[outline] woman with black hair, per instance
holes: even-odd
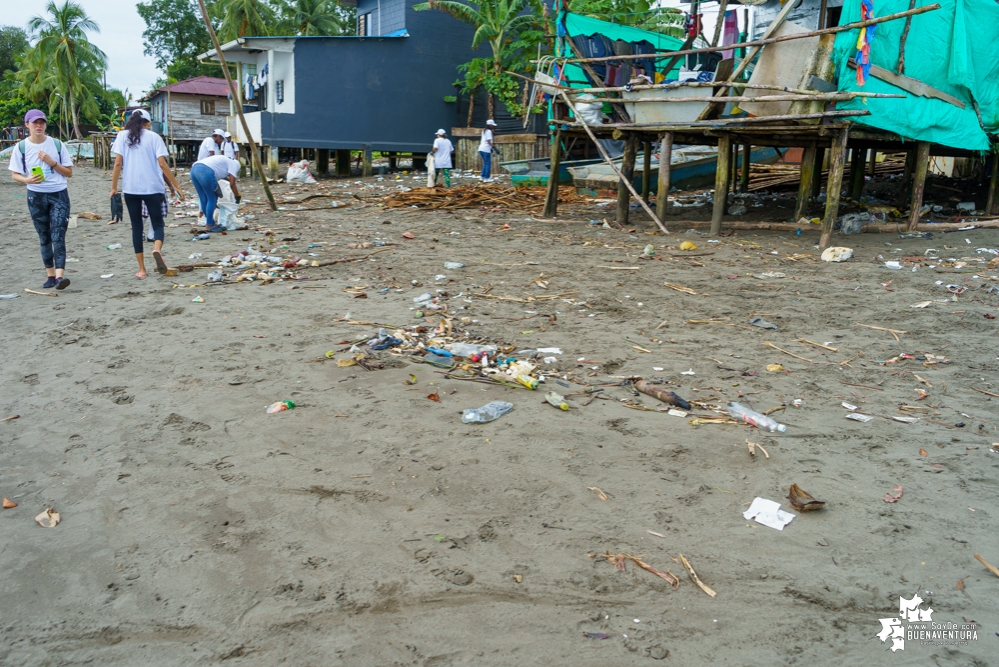
[[[185,199],[180,186],[166,162],[168,153],[162,138],[150,130],[151,119],[147,111],[140,109],[133,111],[123,130],[119,132],[110,150],[116,155],[112,176],[111,197],[117,195],[119,175],[122,175],[122,191],[131,222],[133,247],[139,267],[136,278],[147,278],[144,262],[142,209],[144,203],[149,215],[154,237],[154,257],[158,272],[164,274],[168,270],[161,253],[164,236],[164,222],[162,208],[164,196],[163,179],[172,184],[180,199]]]

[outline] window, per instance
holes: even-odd
[[[215,100],[201,100],[200,104],[201,106],[201,115],[215,115]]]
[[[371,12],[357,16],[357,36],[370,36],[370,28]]]
[[[276,94],[276,103],[280,104],[284,103],[284,80],[280,80],[276,82],[275,92]]]

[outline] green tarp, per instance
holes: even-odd
[[[658,51],[669,51],[678,50],[682,47],[683,41],[673,37],[628,26],[621,25],[567,12],[565,19],[566,31],[570,37],[582,36],[591,37],[595,35],[601,35],[613,41],[622,41],[631,43],[648,42]],[[565,66],[565,73],[571,87],[591,87],[582,68],[576,64],[570,64]],[[674,69],[679,70],[679,63]],[[601,86],[601,81],[596,84]]]
[[[999,131],[999,4],[994,0],[933,0],[941,5],[941,9],[913,16],[905,48],[905,75],[919,80],[964,102],[965,108],[961,109],[945,101],[912,95],[871,76],[861,88],[856,81],[856,72],[846,64],[856,54],[857,30],[840,33],[836,39],[833,57],[839,79],[839,90],[907,94],[906,99],[868,99],[865,103],[859,99],[837,105],[841,109],[868,109],[872,115],[855,118],[856,122],[899,134],[905,138],[969,150],[989,150],[988,134]],[[893,72],[897,70],[900,38],[905,25],[905,18],[878,24],[870,49],[871,63]],[[874,0],[875,17],[909,10],[909,0]],[[840,20],[842,24],[861,20],[859,0],[846,0]],[[973,102],[978,105],[982,118],[980,125]],[[918,5],[929,4],[929,0],[919,0]]]

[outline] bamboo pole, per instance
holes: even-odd
[[[698,121],[681,124],[651,123],[606,123],[598,126],[602,129],[610,128],[633,129],[648,129],[660,131],[675,131],[680,132],[694,128],[713,127],[718,127],[748,123],[760,123],[778,121],[792,121],[828,118],[863,116],[871,115],[869,110],[836,110],[832,111],[808,114],[795,114],[775,116],[729,118],[706,121]],[[580,121],[572,124],[577,126],[584,125]]]
[[[232,80],[220,43],[209,19],[204,0],[198,0],[203,20],[210,36],[216,53],[218,57],[231,94],[234,100],[239,100],[239,93]],[[236,108],[241,124],[249,145],[249,150],[255,163],[255,170],[259,173],[263,174],[256,148],[256,144],[251,134],[240,103]],[[272,211],[276,211],[277,207],[272,193],[265,177],[261,177],[261,183]]]
[[[806,215],[809,198],[812,190],[812,181],[816,176],[815,155],[817,148],[816,144],[813,142],[806,147],[803,154],[800,173],[800,181],[794,216],[796,222]]]
[[[743,156],[742,160],[740,184],[739,191],[744,193],[748,191],[751,171],[751,160],[752,146],[749,144],[743,144]]]
[[[618,191],[616,219],[619,226],[627,226],[630,210],[630,198],[629,191],[633,190],[634,169],[636,158],[638,140],[635,134],[629,132],[622,157],[621,180],[626,181],[630,187],[625,187],[623,182],[619,186]],[[638,199],[644,202],[644,198],[637,194]]]
[[[908,225],[908,231],[912,231],[919,222],[920,212],[922,205],[928,168],[930,143],[926,142],[919,142],[917,146],[914,166],[913,183],[910,214]]]
[[[830,169],[827,184],[825,216],[823,222],[819,246],[822,250],[829,246],[834,225],[838,212],[842,187],[843,167],[846,155],[849,129],[843,129],[832,143],[831,149]]]
[[[751,47],[761,47],[769,44],[848,31],[920,14],[940,9],[941,4],[935,3],[923,7],[871,19],[838,26],[777,37],[768,37],[752,41],[728,45],[674,51],[656,54],[641,54],[608,56],[589,58],[565,59],[564,63],[588,63],[618,60],[641,59],[649,59],[658,60],[680,56]],[[742,61],[748,63],[754,57],[756,53],[751,53]],[[790,7],[785,3],[784,9],[789,11]],[[539,60],[530,61],[537,64]]]
[[[730,150],[731,140],[729,134],[721,134],[718,140],[717,163],[715,185],[713,196],[713,208],[710,233],[715,236],[721,232],[722,218],[726,210],[731,151]]]
[[[643,141],[643,164],[642,187],[642,197],[648,204],[650,197],[650,184],[651,161],[651,141]]]
[[[656,210],[657,214],[661,220],[666,217],[668,209],[668,194],[670,189],[673,136],[672,132],[665,132],[661,134]]]
[[[589,125],[584,122],[580,123],[590,138],[596,146],[602,157],[612,169],[622,180],[631,192],[638,200],[646,212],[663,232],[665,235],[670,233],[661,220],[649,206],[635,191],[632,183],[623,179],[620,171],[614,163],[596,137]],[[580,118],[573,104],[564,91],[561,94],[563,99],[577,118]]]
[[[798,95],[794,94],[755,96],[731,96],[715,98],[697,97],[655,97],[633,98],[597,98],[593,101],[616,104],[659,103],[723,102],[756,102],[760,103],[789,101],[796,102],[837,101],[847,101],[857,98],[888,98],[901,99],[907,96],[900,94],[854,93],[848,92],[846,93],[824,93],[816,95]]]
[[[999,186],[999,153],[992,153],[990,161],[991,163],[991,177],[988,192],[985,214],[991,217],[995,201],[997,186]]]
[[[558,194],[561,146],[561,125],[556,125],[550,156],[550,173],[547,186],[545,206],[542,218],[555,218],[557,215]]]

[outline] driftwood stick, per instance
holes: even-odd
[[[775,345],[767,341],[763,343],[766,346],[777,350],[792,357],[811,363],[815,363],[813,360],[797,355]]]
[[[901,94],[863,93],[824,93],[820,95],[804,95],[796,94],[753,96],[733,96],[724,98],[724,102],[755,102],[800,101],[848,101],[856,97],[887,98],[894,98],[899,99],[907,97]],[[710,101],[710,98],[702,97],[650,97],[648,98],[597,98],[593,101],[618,104],[651,103],[685,103]]]
[[[989,563],[980,555],[980,554],[976,553],[972,555],[981,563],[991,572],[997,576],[999,576],[999,569]]]
[[[622,55],[586,58],[565,59],[565,63],[588,63],[617,60],[652,59],[657,60],[687,55],[750,47],[761,47],[769,44],[848,31],[920,14],[941,8],[939,4],[935,3],[930,5],[871,19],[818,30],[777,37],[770,37],[752,41],[728,45],[666,52],[657,54],[644,54]],[[748,54],[745,61],[751,60],[752,56]],[[541,61],[531,60],[535,64]]]

